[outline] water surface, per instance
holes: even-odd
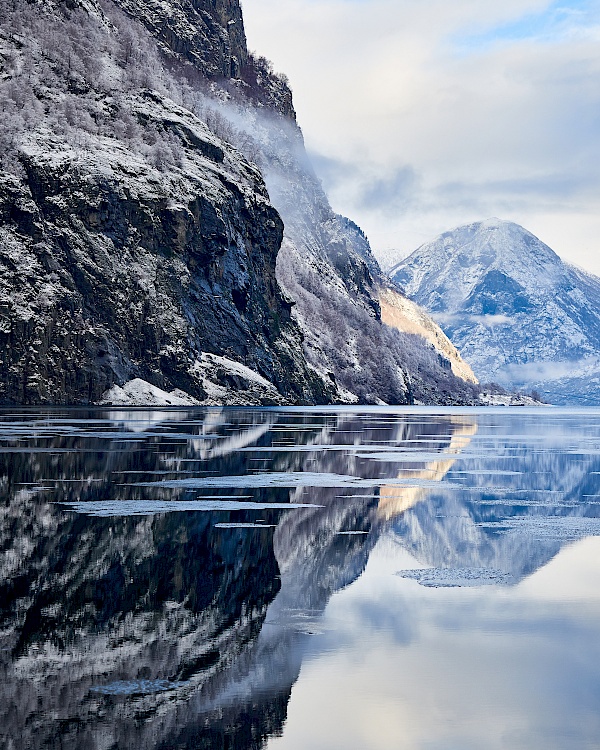
[[[316,748],[430,750],[563,749],[600,748],[600,411],[549,409],[385,409],[25,410],[0,413],[0,696],[6,717],[0,725],[0,747],[108,750],[124,748]]]

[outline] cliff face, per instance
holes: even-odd
[[[305,151],[302,133],[294,121],[264,108],[249,106],[246,102],[235,100],[217,108],[230,127],[229,138],[260,165],[272,201],[284,221],[284,240],[277,261],[277,279],[294,304],[293,315],[303,333],[305,354],[312,367],[335,387],[338,399],[345,402],[387,403],[402,404],[417,400],[427,403],[469,403],[477,399],[477,388],[470,378],[454,375],[446,348],[430,343],[419,333],[398,330],[382,321],[379,294],[389,284],[380,269],[363,232],[350,220],[333,211]]]
[[[240,0],[123,0],[113,1],[134,20],[143,24],[158,42],[161,50],[171,62],[189,64],[186,73],[197,86],[197,73],[220,86],[242,94],[255,105],[295,119],[291,91],[284,76],[275,75],[269,62],[248,52]]]
[[[248,59],[247,45],[239,0],[152,0],[117,0],[117,4],[130,15],[143,23],[168,53],[180,55],[197,67],[209,78],[238,78]]]
[[[84,403],[98,401],[110,387],[139,377],[165,390],[181,389],[200,402],[221,388],[221,396],[233,391],[246,403],[313,402],[328,399],[327,388],[307,366],[301,348],[301,336],[274,276],[284,225],[269,200],[261,173],[186,108],[173,103],[179,92],[152,52],[152,40],[113,8],[108,17],[97,6],[71,9],[60,3],[53,6],[5,10],[0,50],[3,71],[2,92],[8,135],[0,187],[0,403]],[[244,58],[243,27],[228,46],[221,43],[226,25],[217,27],[218,19],[241,18],[238,4],[220,4],[209,12],[196,4],[179,11],[200,14],[206,25],[193,27],[212,41],[197,41],[207,54],[207,72],[215,72],[218,60]],[[154,81],[135,79],[140,68]],[[99,53],[96,64],[89,68],[92,51]],[[206,354],[224,358],[216,365]],[[154,91],[141,84],[153,82]]]
[[[416,335],[398,332],[382,322],[378,291],[385,282],[361,229],[333,212],[308,160],[285,76],[275,74],[267,60],[248,54],[239,2],[198,0],[56,0],[43,4],[0,0],[0,106],[5,127],[0,133],[0,336],[4,345],[0,359],[1,403],[89,403],[138,378],[164,391],[184,391],[194,402],[207,403],[430,402],[469,402],[476,396],[472,386],[453,374],[445,352]]]
[[[131,101],[132,108],[159,126],[178,130],[185,153],[181,166],[166,173],[156,170],[127,149],[100,140],[81,155],[52,137],[33,139],[22,148],[27,182],[8,176],[1,181],[2,242],[2,314],[0,384],[3,400],[21,403],[95,401],[115,383],[141,376],[163,388],[179,388],[202,400],[202,351],[222,352],[260,372],[291,399],[311,397],[297,337],[290,322],[290,307],[281,296],[273,272],[282,234],[282,222],[269,201],[260,175],[192,118],[154,97]],[[299,370],[300,380],[294,380],[293,367]]]

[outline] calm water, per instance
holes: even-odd
[[[438,410],[356,410],[9,411],[0,413],[0,706],[0,748],[87,750],[232,748],[378,750],[575,750],[600,748],[600,412],[552,409]]]

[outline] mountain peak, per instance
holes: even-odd
[[[481,229],[488,229],[492,230],[513,228],[524,230],[519,225],[513,222],[495,217],[491,217],[491,218],[477,222],[472,225],[480,228]]]
[[[541,387],[540,372],[560,369],[572,373],[588,366],[590,360],[600,359],[600,280],[573,268],[530,232],[513,222],[492,218],[456,228],[423,245],[392,269],[391,276],[408,296],[431,313],[483,382],[494,380],[510,387]]]
[[[402,270],[408,266],[419,270],[419,278],[429,275],[437,287],[444,278],[459,284],[469,282],[487,271],[495,270],[509,275],[523,286],[539,286],[539,281],[542,277],[547,285],[557,283],[558,278],[565,273],[565,265],[556,253],[530,232],[516,223],[494,217],[457,227],[442,234],[432,241],[423,245],[407,258],[393,267],[390,273],[405,287],[407,279],[402,278]],[[447,303],[452,306],[451,298]]]

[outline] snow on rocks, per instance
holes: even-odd
[[[486,406],[549,406],[544,404],[528,395],[505,393],[506,394],[482,392],[479,396],[480,404]]]
[[[131,406],[189,406],[198,405],[199,401],[188,394],[178,389],[167,392],[137,377],[121,386],[115,385],[104,393],[98,405]]]
[[[600,279],[564,263],[556,253],[527,230],[511,222],[492,219],[459,227],[422,246],[392,269],[390,275],[406,294],[430,313],[473,368],[480,382],[496,382],[508,389],[539,391],[545,399],[555,403],[598,403],[600,399],[599,367],[589,367],[600,358]]]
[[[191,369],[194,376],[200,378],[207,397],[202,403],[206,405],[253,405],[266,404],[277,405],[286,403],[286,401],[271,382],[249,367],[226,357],[216,355],[208,353],[204,353]]]
[[[151,406],[160,407],[183,406],[256,405],[281,405],[287,402],[274,385],[254,370],[236,361],[220,356],[204,352],[191,369],[191,374],[201,383],[207,398],[200,400],[179,389],[168,392],[138,377],[120,386],[116,384],[104,393],[97,405],[126,406]]]

